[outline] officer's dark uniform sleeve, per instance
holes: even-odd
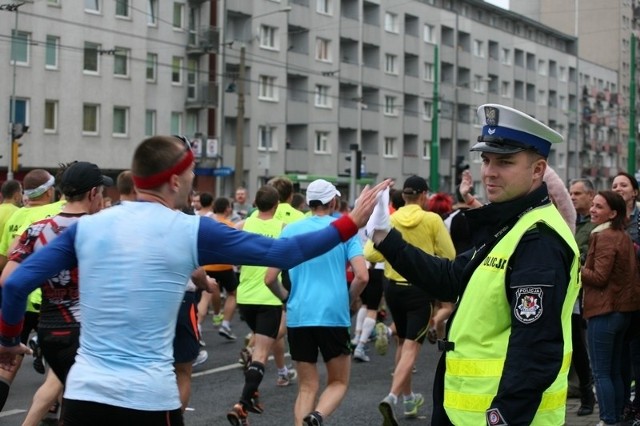
[[[397,272],[414,285],[423,289],[432,297],[442,301],[456,302],[461,292],[461,277],[464,267],[468,262],[472,252],[466,252],[457,257],[453,261],[428,254],[403,240],[401,233],[393,228],[383,241],[375,247],[385,258],[393,268]]]
[[[561,318],[562,307],[566,297],[573,253],[560,237],[544,225],[540,225],[535,229],[530,231],[524,235],[510,261],[507,275],[506,294],[511,306],[512,328],[502,376],[497,393],[487,413],[487,418],[492,414],[501,416],[506,425],[530,425],[540,404],[542,394],[557,378],[562,364],[563,356],[563,340]]]

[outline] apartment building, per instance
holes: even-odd
[[[216,11],[208,1],[112,0],[43,0],[23,4],[15,11],[0,10],[0,71],[4,77],[0,90],[0,128],[8,129],[12,117],[11,100],[15,93],[15,121],[29,126],[29,131],[22,138],[19,178],[29,169],[40,167],[55,169],[59,163],[75,160],[93,161],[113,174],[129,167],[133,151],[141,140],[152,134],[183,134],[202,137],[203,141],[216,134],[213,108],[217,107],[215,67],[210,67],[210,52],[218,48],[217,29],[210,25]],[[9,161],[10,135],[3,132],[0,141],[1,164],[5,173]]]

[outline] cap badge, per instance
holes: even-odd
[[[489,128],[488,130],[488,134],[491,135],[495,134],[496,130],[497,129],[493,129]]]
[[[493,107],[486,107],[484,108],[486,124],[493,127],[498,125],[499,117],[499,111],[497,108]]]

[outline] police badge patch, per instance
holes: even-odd
[[[499,119],[499,111],[497,108],[488,106],[484,108],[486,125],[489,126],[494,127],[498,125]]]
[[[541,317],[543,310],[542,302],[543,296],[543,292],[541,287],[523,287],[516,290],[516,305],[514,309],[514,315],[521,323],[528,324],[533,322]]]

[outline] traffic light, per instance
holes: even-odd
[[[22,144],[20,143],[15,139],[12,141],[11,148],[11,169],[13,173],[17,172],[20,166],[19,161],[21,154],[19,151],[19,149]]]
[[[16,140],[21,138],[28,130],[30,126],[26,126],[22,123],[13,123],[11,128],[12,136],[12,140]]]
[[[462,180],[462,175],[463,171],[469,169],[469,165],[464,161],[466,157],[459,155],[457,157],[456,155],[455,170],[455,183],[457,187],[461,182]]]
[[[355,153],[355,161],[356,179],[360,179],[362,176],[362,170],[363,172],[362,163],[363,159],[362,152],[361,150],[356,150]],[[352,164],[352,157],[353,156],[349,155],[345,157],[346,161]],[[345,172],[350,175],[351,175],[351,167],[345,169]]]

